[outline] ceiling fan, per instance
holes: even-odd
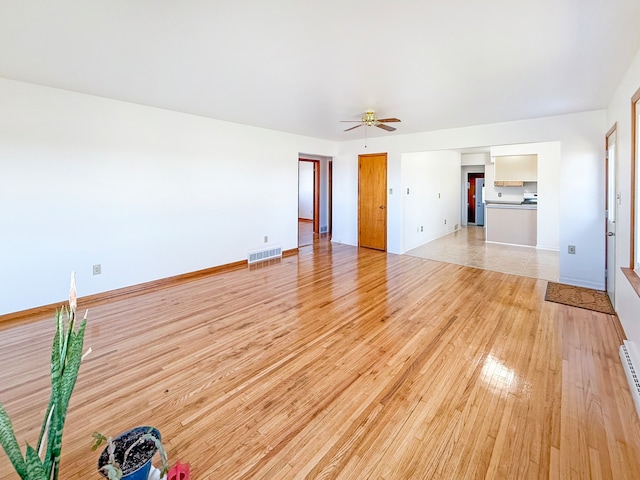
[[[360,120],[344,120],[340,122],[356,122],[360,124],[349,128],[343,131],[349,131],[364,125],[365,126],[375,126],[379,128],[383,129],[387,131],[395,131],[397,128],[390,126],[384,124],[386,123],[395,122],[399,122],[402,120],[395,118],[390,118],[378,119],[375,114],[373,110],[367,110]]]

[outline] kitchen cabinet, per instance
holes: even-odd
[[[494,186],[499,187],[516,187],[520,186],[520,187],[524,185],[524,181],[494,181]]]
[[[535,247],[537,243],[537,205],[509,204],[501,204],[489,203],[486,207],[486,241],[491,242]]]
[[[533,154],[531,155],[518,155],[498,156],[494,157],[495,179],[495,186],[522,186],[524,182],[537,182],[537,155]],[[501,185],[497,184],[502,181]]]

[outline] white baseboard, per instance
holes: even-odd
[[[551,245],[537,244],[536,247],[536,249],[540,250],[544,250],[553,251],[559,252],[559,247],[555,245]]]
[[[604,291],[605,286],[603,282],[591,282],[580,279],[564,277],[561,276],[558,281],[560,283],[570,285],[588,288],[596,290]]]

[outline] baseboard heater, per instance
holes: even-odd
[[[638,371],[635,367],[640,365],[634,365],[634,360],[637,361],[638,357],[631,352],[635,352],[633,345],[626,341],[622,344],[619,353],[629,386],[634,402],[638,416],[640,417],[640,380],[638,377]]]
[[[248,263],[251,264],[263,261],[282,257],[282,246],[276,246],[254,251],[248,253]]]

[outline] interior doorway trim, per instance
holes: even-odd
[[[617,232],[616,223],[618,219],[617,210],[618,197],[617,176],[617,123],[614,124],[605,135],[605,209],[606,213],[605,224],[605,290],[608,294],[613,305],[615,308],[616,240],[615,236]]]
[[[299,158],[299,162],[309,162],[313,164],[313,233],[320,233],[320,165],[320,161],[318,160],[303,158]]]
[[[387,152],[372,154],[358,154],[358,246],[368,248],[385,251],[387,250]]]

